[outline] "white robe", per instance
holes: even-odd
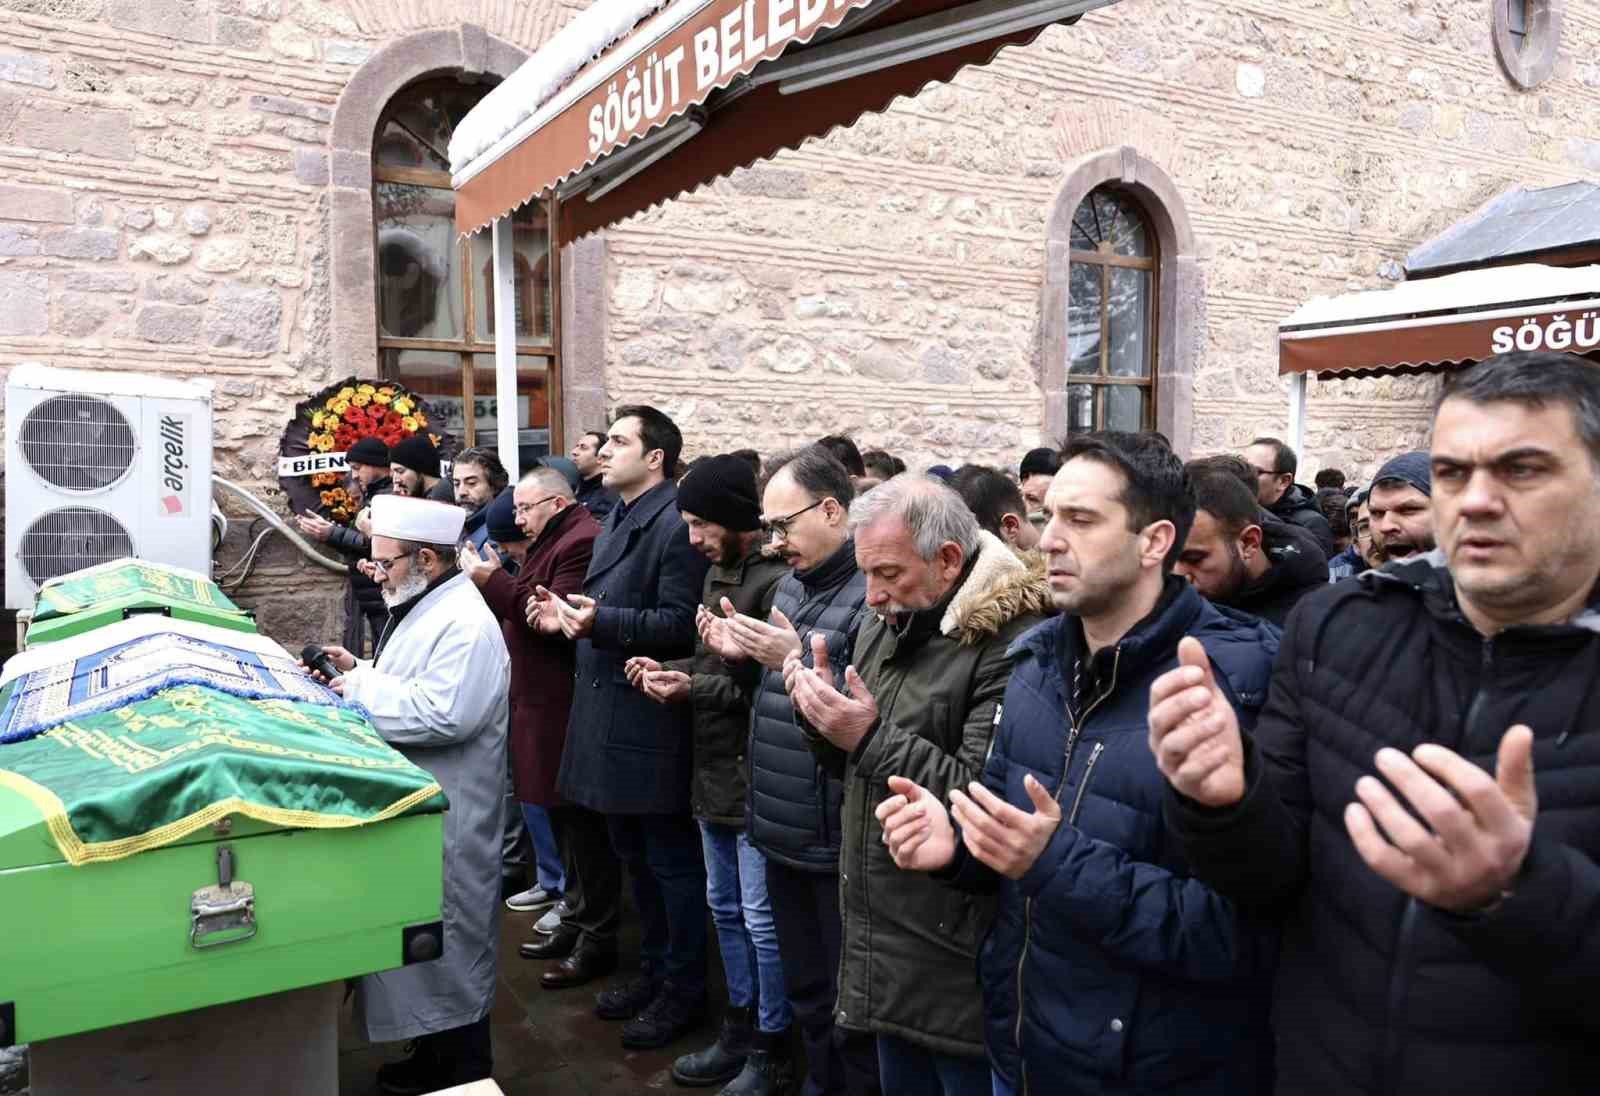
[[[393,629],[375,664],[361,660],[344,678],[344,697],[365,707],[377,731],[404,756],[436,777],[450,803],[444,819],[443,888],[444,954],[441,958],[364,977],[360,987],[360,1007],[368,1038],[376,1042],[398,1041],[475,1022],[489,1012],[496,987],[509,678],[509,657],[500,625],[468,578],[458,574],[425,595]]]

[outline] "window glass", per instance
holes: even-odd
[[[1153,424],[1157,257],[1154,253],[1154,239],[1142,210],[1128,194],[1106,186],[1091,191],[1076,209],[1071,227],[1068,281],[1067,373],[1073,382],[1067,392],[1069,431],[1106,429],[1148,430]]]
[[[374,201],[377,229],[380,334],[406,338],[453,339],[462,335],[463,294],[455,237],[453,192],[401,183],[380,182],[375,185]]]
[[[549,346],[552,335],[552,296],[549,259],[549,228],[546,208],[541,203],[521,207],[513,216],[513,248],[516,283],[515,304],[518,342],[525,345]],[[477,278],[474,288],[475,333],[483,340],[491,342],[495,338],[494,315],[494,280],[492,232],[485,230],[470,238],[472,268]]]
[[[439,408],[439,427],[462,445],[495,445],[500,409],[495,395],[493,234],[487,229],[464,241],[456,233],[447,154],[450,138],[466,113],[488,92],[490,85],[443,77],[406,86],[386,107],[373,137],[374,239],[377,268],[378,321],[377,342],[384,375],[407,385]],[[549,449],[552,395],[558,372],[553,284],[556,256],[551,247],[549,202],[536,200],[512,215],[515,310],[518,344],[537,352],[519,357],[516,417],[523,465]]]

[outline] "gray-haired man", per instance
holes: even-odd
[[[991,1078],[984,1045],[981,995],[975,992],[976,953],[988,900],[957,892],[926,876],[899,872],[884,844],[873,812],[890,795],[889,776],[905,776],[938,797],[979,777],[1011,666],[1006,648],[1049,609],[1049,591],[999,539],[983,531],[956,491],[926,476],[901,475],[855,500],[848,515],[858,564],[867,579],[867,604],[875,613],[861,627],[842,681],[832,672],[823,640],[814,639],[812,669],[792,654],[785,665],[786,685],[823,761],[844,772],[841,865],[843,936],[836,1021],[842,1028],[876,1033],[883,1091],[989,1094]]]

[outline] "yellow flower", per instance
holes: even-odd
[[[380,405],[389,405],[392,399],[392,395],[384,391],[380,391],[372,395],[372,400]]]
[[[414,407],[413,401],[406,397],[398,397],[393,402],[393,409],[398,413],[402,415],[410,414]]]
[[[371,401],[371,395],[366,393],[358,392],[351,398],[351,403],[358,407],[367,406]]]
[[[329,409],[333,408],[337,400],[337,396],[330,396],[325,400],[324,407]]]
[[[369,383],[362,383],[356,388],[357,393],[371,396],[376,390],[375,386]]]
[[[350,386],[343,386],[336,395],[337,400],[348,401],[355,393],[355,389]]]
[[[380,393],[391,398],[396,395],[397,390],[392,386],[386,385],[379,389]]]
[[[324,417],[324,428],[330,432],[335,430],[340,426],[342,421],[338,415],[330,413]]]
[[[324,423],[324,414],[320,410],[312,414],[311,424],[314,429],[319,429],[323,427]]]
[[[342,415],[349,410],[350,402],[348,398],[342,398],[335,404],[333,409],[337,415]]]
[[[317,436],[313,444],[314,448],[322,452],[327,452],[333,449],[334,442],[332,437],[325,434]]]
[[[418,429],[420,424],[416,418],[410,417],[406,417],[402,419],[402,425],[407,431],[414,432]]]

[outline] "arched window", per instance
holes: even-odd
[[[1142,431],[1155,427],[1159,260],[1157,236],[1141,207],[1131,195],[1111,184],[1092,189],[1077,207],[1071,220],[1067,312],[1066,426],[1071,433],[1104,430]]]
[[[448,413],[443,425],[464,445],[493,444],[501,411],[496,396],[492,246],[488,230],[463,240],[456,235],[447,151],[454,128],[491,86],[444,77],[425,80],[404,88],[386,105],[375,132],[372,164],[378,308],[378,345],[384,375],[408,385]],[[518,352],[517,407],[509,411],[516,417],[523,466],[549,449],[551,395],[558,373],[548,204],[534,201],[512,217]]]

